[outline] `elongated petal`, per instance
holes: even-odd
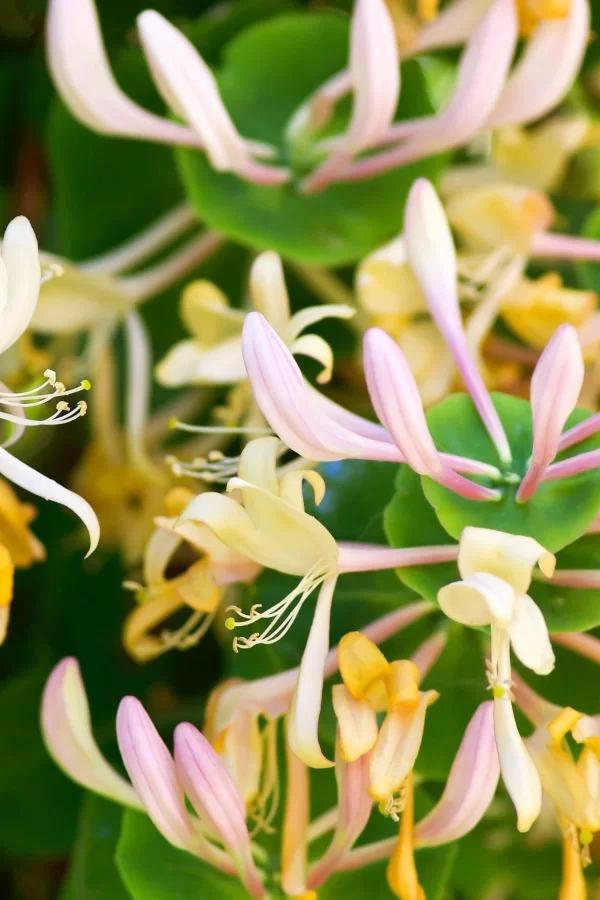
[[[73,115],[90,128],[101,133],[143,138],[164,143],[201,146],[200,138],[191,129],[150,113],[131,101],[119,88],[111,72],[102,39],[97,15],[93,0],[51,0],[46,21],[48,64],[57,90]]]
[[[331,607],[336,582],[336,578],[328,578],[321,587],[313,621],[300,666],[297,683],[288,721],[287,737],[293,752],[306,764],[315,768],[325,768],[334,764],[323,755],[319,742],[318,728],[322,699],[325,663],[329,646],[329,631]]]
[[[286,326],[290,318],[290,304],[281,259],[279,255],[273,251],[268,251],[259,255],[252,265],[250,273],[250,287],[254,309],[262,314],[274,330],[283,337]]]
[[[408,260],[420,284],[427,301],[431,314],[447,342],[467,388],[487,430],[495,444],[501,459],[507,462],[511,460],[511,452],[503,427],[467,345],[458,305],[456,255],[452,237],[442,205],[431,184],[425,179],[420,178],[414,184],[408,198],[405,214],[405,241]]]
[[[294,355],[303,355],[308,356],[320,363],[323,367],[316,379],[319,384],[327,383],[331,378],[333,370],[334,357],[332,348],[321,336],[313,334],[307,334],[299,337],[292,342],[290,346],[290,352]]]
[[[319,460],[336,460],[344,458],[361,458],[399,461],[400,455],[385,430],[345,411],[307,386],[300,371],[284,343],[259,313],[249,313],[244,324],[243,343],[244,360],[257,403],[272,428],[291,449],[308,459]]]
[[[509,631],[512,647],[516,655],[524,665],[541,675],[549,674],[554,669],[555,659],[547,628],[542,612],[533,600],[526,594],[517,595],[514,606],[512,620],[509,626]]]
[[[254,161],[250,154],[248,145],[238,133],[221,99],[215,78],[191,42],[174,26],[155,10],[146,10],[138,16],[138,29],[141,41],[157,87],[166,101],[176,113],[189,122],[197,133],[213,167],[218,171],[232,171],[249,180],[267,184],[277,184],[286,181],[289,176],[285,170],[272,168]]]
[[[526,593],[531,583],[533,569],[537,563],[545,576],[549,578],[554,574],[555,557],[531,537],[511,534],[490,529],[482,529],[468,526],[464,530],[461,537],[458,560],[458,568],[463,579],[479,572],[487,572],[507,581],[518,595]]]
[[[582,353],[576,329],[568,325],[562,325],[554,334],[543,353],[534,371],[531,382],[531,400],[533,420],[533,452],[527,473],[518,491],[517,500],[524,501],[532,497],[543,476],[544,472],[557,453],[564,424],[576,405],[582,387],[585,372]]]
[[[490,129],[509,125],[522,125],[540,118],[560,103],[571,86],[579,69],[588,42],[590,21],[589,6],[586,0],[570,0],[567,21],[562,19],[542,21],[527,44],[520,60],[512,73],[488,122]]]
[[[420,53],[435,49],[456,46],[465,43],[489,7],[489,0],[454,0],[439,12],[436,18],[422,27],[417,37],[415,46],[407,53],[403,53],[403,59],[415,53]]]
[[[86,556],[90,555],[97,547],[100,533],[100,526],[96,515],[89,503],[80,496],[55,482],[11,455],[5,450],[0,447],[0,473],[14,484],[42,498],[56,502],[66,506],[79,516],[86,527],[90,537],[90,547]]]
[[[287,784],[284,818],[282,830],[281,869],[281,885],[287,896],[300,897],[306,894],[308,829],[310,817],[309,804],[309,773],[307,768],[297,757],[286,742]]]
[[[1,247],[2,261],[6,280],[0,290],[0,320],[1,324],[0,353],[12,346],[28,326],[33,315],[39,296],[41,273],[37,241],[29,221],[23,215],[11,220],[6,229]]]
[[[356,311],[354,307],[341,303],[332,303],[315,306],[306,307],[294,313],[286,324],[281,334],[282,339],[289,344],[303,331],[307,328],[327,318],[336,318],[347,319],[351,318],[355,315]]]
[[[578,827],[595,831],[600,829],[600,814],[596,806],[595,799],[591,793],[581,772],[570,753],[559,745],[549,744],[547,730],[543,727],[525,741],[529,753],[537,768],[543,789],[549,796],[563,816]]]
[[[368,636],[361,632],[350,632],[342,637],[337,649],[337,657],[340,673],[347,689],[355,700],[369,699],[370,692],[376,682],[383,680],[390,670],[390,665],[382,652]]]
[[[352,116],[347,130],[329,157],[304,183],[304,190],[309,192],[321,189],[334,180],[336,175],[354,155],[377,142],[380,137],[393,121],[400,91],[400,74],[398,53],[393,23],[384,0],[356,0],[351,25],[350,52],[350,70],[353,93]]]
[[[479,706],[468,725],[453,763],[442,796],[434,808],[415,827],[415,842],[418,847],[436,846],[460,839],[477,825],[493,800],[500,773],[494,733],[493,702],[487,701]]]
[[[438,602],[443,612],[450,618],[465,625],[478,626],[489,624],[494,621],[506,626],[510,622],[513,615],[515,596],[513,588],[504,580],[486,572],[478,572],[460,581],[444,586],[438,593]]]
[[[127,781],[114,770],[101,753],[92,735],[89,707],[77,660],[68,656],[54,668],[46,684],[42,698],[41,717],[42,734],[49,753],[60,768],[71,778],[86,788],[126,806],[141,810],[142,805],[135,791]]]
[[[183,723],[176,727],[174,738],[175,754],[175,765],[178,779],[201,819],[209,823],[219,835],[220,839],[232,855],[239,869],[240,875],[250,893],[257,898],[264,896],[264,891],[252,859],[250,838],[245,821],[245,805],[224,763],[203,735],[191,724]]]
[[[380,328],[372,328],[367,331],[364,338],[364,358],[365,374],[371,399],[378,416],[393,437],[403,457],[415,472],[436,477],[442,473],[442,464],[427,425],[419,392],[410,369],[401,351],[391,337]]]
[[[517,827],[520,832],[527,832],[541,811],[542,791],[540,779],[535,765],[518,732],[511,701],[506,694],[501,698],[494,699],[494,729],[502,779],[515,807],[517,814]]]
[[[387,867],[386,874],[389,887],[400,900],[426,900],[422,887],[420,886],[414,856],[414,833],[413,829],[414,817],[414,781],[412,771],[408,776],[406,786],[406,798],[399,831],[398,839]]]
[[[393,794],[399,790],[405,779],[413,768],[422,742],[427,707],[437,699],[438,695],[436,691],[428,691],[420,694],[418,705],[413,709],[398,708],[389,712],[381,728],[377,742],[372,752],[370,766],[370,795],[377,801],[385,803]]]
[[[374,708],[368,700],[356,700],[344,685],[334,685],[332,690],[333,704],[338,724],[340,739],[340,754],[342,759],[349,762],[355,761],[373,748],[378,736],[378,730],[376,714]]]
[[[183,792],[177,781],[174,761],[141,703],[135,697],[125,697],[120,704],[117,716],[117,733],[120,752],[129,775],[146,811],[158,829],[173,845],[190,850],[196,845],[196,833],[184,803]]]

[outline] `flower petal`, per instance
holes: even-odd
[[[81,520],[87,528],[90,538],[90,547],[86,556],[90,555],[97,547],[100,533],[100,526],[96,515],[91,506],[82,497],[43,475],[11,455],[4,449],[0,447],[0,473],[14,484],[45,499],[57,502],[70,508]]]
[[[60,768],[72,779],[86,788],[126,806],[141,810],[142,805],[134,789],[106,760],[100,751],[92,735],[89,707],[77,660],[68,656],[54,668],[46,684],[42,698],[41,719],[42,733],[48,752]]]
[[[517,595],[526,593],[531,583],[533,569],[537,563],[544,575],[549,578],[553,575],[556,558],[531,537],[511,534],[494,530],[469,527],[464,528],[461,538],[458,561],[459,572],[464,579],[478,572],[487,572],[503,579],[511,585]]]
[[[46,23],[48,63],[54,82],[61,97],[73,115],[90,128],[101,133],[121,135],[186,146],[201,146],[200,140],[191,129],[150,113],[131,101],[119,88],[111,72],[102,39],[96,10],[92,0],[50,0]]]
[[[519,734],[514,715],[512,703],[506,693],[503,697],[494,699],[494,728],[501,773],[505,785],[517,812],[517,827],[520,832],[527,832],[540,813],[542,801],[542,787],[536,767]]]
[[[333,705],[338,723],[340,755],[342,759],[348,762],[353,762],[371,750],[377,740],[378,732],[376,713],[369,700],[356,700],[343,683],[333,686],[332,693]]]
[[[226,340],[241,335],[245,315],[244,311],[230,307],[227,297],[215,284],[206,280],[197,280],[187,285],[182,294],[179,312],[184,325],[205,349],[212,348]]]
[[[333,765],[323,754],[319,744],[318,727],[322,698],[325,663],[329,646],[329,631],[331,608],[336,582],[336,577],[330,577],[324,581],[320,591],[309,635],[300,665],[297,683],[288,720],[287,738],[292,750],[305,764],[315,768],[325,768]]]
[[[584,0],[570,0],[567,20],[562,19],[542,21],[527,44],[504,89],[488,121],[488,128],[497,128],[507,125],[521,125],[541,118],[560,103],[571,86],[579,69],[589,37],[590,16],[588,3]]]
[[[23,333],[29,324],[37,303],[40,289],[41,271],[36,237],[28,220],[23,215],[11,220],[5,231],[1,249],[2,259],[6,278],[4,289],[0,289],[0,318],[2,326],[2,336],[0,340],[0,353],[12,346]]]
[[[448,617],[462,624],[473,626],[487,625],[494,621],[505,626],[511,621],[515,602],[515,594],[511,585],[504,580],[486,572],[478,572],[465,579],[445,586],[438,592],[437,598],[441,609]]]
[[[241,337],[232,337],[207,349],[195,339],[185,340],[176,344],[156,366],[156,378],[162,384],[169,387],[177,387],[189,384],[204,384],[208,385],[235,384],[246,379],[246,371],[242,355]]]
[[[542,612],[533,600],[526,594],[517,595],[513,610],[513,617],[509,627],[509,632],[512,648],[521,663],[541,675],[547,675],[554,669],[555,659],[547,628]]]
[[[264,897],[264,891],[252,858],[250,837],[245,821],[245,806],[235,784],[224,763],[203,735],[191,723],[183,723],[177,726],[174,736],[175,756],[175,767],[179,781],[202,820],[209,823],[233,857],[245,885],[253,897]]]
[[[538,361],[531,380],[531,401],[533,421],[533,448],[531,460],[526,474],[517,493],[517,500],[522,502],[531,498],[542,479],[546,469],[557,453],[562,431],[567,419],[577,404],[585,373],[583,357],[576,329],[569,325],[562,325],[556,331]]]
[[[290,318],[290,304],[281,259],[278,254],[273,251],[268,251],[261,254],[255,259],[250,272],[250,288],[254,309],[263,315],[272,328],[283,337],[284,330]]]
[[[306,307],[293,314],[289,319],[281,333],[282,338],[286,344],[290,344],[300,333],[310,326],[327,318],[333,318],[348,319],[353,317],[357,310],[351,306],[341,303],[333,303],[331,304],[321,304],[317,306]]]
[[[415,842],[418,847],[438,846],[459,839],[471,831],[479,822],[492,802],[496,789],[500,772],[494,732],[493,703],[489,701],[480,704],[468,725],[454,760],[441,798],[431,811],[415,827]]]

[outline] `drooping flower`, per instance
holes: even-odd
[[[548,674],[554,668],[554,657],[543,615],[532,599],[527,594],[535,564],[539,565],[544,574],[552,576],[556,559],[532,538],[485,529],[466,527],[463,532],[459,546],[458,567],[462,580],[442,588],[438,594],[438,603],[447,616],[463,624],[474,626],[491,625],[491,655],[488,678],[494,699],[494,722],[497,746],[503,780],[517,810],[519,831],[527,831],[538,816],[541,804],[541,788],[536,769],[517,729],[512,705],[510,652],[511,646],[521,663],[539,674]]]

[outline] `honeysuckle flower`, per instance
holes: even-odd
[[[252,581],[260,571],[260,567],[224,546],[206,526],[188,522],[176,527],[177,517],[195,494],[183,488],[177,488],[170,491],[165,500],[167,516],[156,517],[154,521],[156,528],[145,549],[143,566],[144,584],[127,582],[126,586],[136,592],[136,606],[127,618],[122,632],[125,649],[139,662],[146,662],[174,647],[182,649],[195,645],[207,631],[220,605],[223,594],[229,584]],[[152,634],[155,629],[179,610],[188,607],[192,612],[185,624],[173,632],[163,631],[160,635]],[[198,556],[184,571],[173,577],[167,577],[167,570],[174,558],[185,547]]]
[[[183,293],[180,312],[184,324],[194,337],[176,345],[158,365],[156,372],[159,381],[166,386],[179,386],[185,384],[235,384],[245,380],[246,372],[242,355],[242,327],[247,314],[243,311],[231,308],[223,292],[207,280],[190,283]],[[332,375],[333,355],[330,346],[317,335],[300,335],[304,329],[327,317],[350,318],[355,311],[347,306],[331,304],[305,308],[292,316],[280,258],[276,253],[269,251],[260,255],[253,264],[250,276],[250,284],[253,306],[265,316],[292,352],[311,356],[321,364],[323,369],[317,380],[321,383],[328,381]]]
[[[435,691],[419,691],[420,672],[414,662],[407,660],[389,662],[375,644],[360,632],[351,632],[343,637],[338,648],[339,669],[344,683],[334,688],[334,706],[339,726],[339,754],[350,763],[370,753],[368,781],[370,797],[379,803],[382,811],[395,817],[402,806],[402,788],[413,768],[419,751],[424,729],[426,710],[440,695]],[[383,710],[387,713],[382,725],[378,729],[376,713]]]
[[[288,738],[294,752],[310,766],[330,766],[320,750],[317,733],[325,666],[329,644],[329,626],[331,606],[337,578],[343,573],[439,562],[457,556],[453,546],[412,548],[400,551],[367,544],[337,543],[324,526],[304,510],[302,484],[306,480],[313,489],[318,504],[325,493],[325,484],[321,475],[313,470],[291,470],[278,477],[276,468],[278,439],[273,436],[250,441],[241,453],[238,476],[228,481],[227,492],[239,492],[240,502],[223,494],[204,493],[193,499],[180,516],[179,524],[189,520],[206,524],[226,546],[259,564],[301,577],[299,584],[285,597],[267,610],[255,605],[248,613],[234,607],[236,617],[229,617],[224,624],[232,630],[266,623],[264,631],[234,638],[234,648],[238,650],[278,641],[290,629],[309,595],[320,586],[312,625],[303,656],[289,721]]]
[[[77,661],[66,657],[52,672],[44,690],[41,715],[43,736],[49,753],[62,770],[79,784],[120,804],[146,812],[157,828],[170,843],[197,856],[229,874],[238,874],[251,896],[262,899],[264,890],[252,858],[250,837],[246,826],[244,804],[224,764],[205,738],[190,724],[184,723],[175,728],[175,751],[172,757],[141,703],[135,697],[125,697],[120,704],[117,716],[117,736],[122,758],[131,780],[131,785],[104,758],[93,737],[88,704]],[[195,812],[190,814],[185,802],[187,796]],[[225,849],[221,849],[214,841],[219,841]]]
[[[438,601],[443,611],[451,618],[466,625],[491,625],[491,659],[488,672],[488,679],[494,698],[494,722],[497,746],[503,780],[517,810],[519,831],[527,831],[539,813],[541,802],[541,786],[535,767],[517,729],[511,699],[511,679],[510,646],[523,664],[539,674],[548,674],[554,668],[554,657],[542,613],[527,593],[536,563],[548,577],[554,572],[555,558],[532,538],[484,529],[466,527],[463,532],[459,546],[458,567],[462,579],[439,590]]]

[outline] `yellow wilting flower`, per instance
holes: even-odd
[[[0,480],[0,644],[4,641],[7,630],[13,593],[14,568],[28,568],[33,562],[43,560],[45,556],[44,548],[28,527],[37,512],[30,504],[21,503],[13,491],[6,482]]]
[[[144,557],[144,585],[127,582],[126,586],[136,590],[137,607],[129,614],[124,626],[123,638],[126,650],[139,662],[145,662],[174,647],[182,649],[196,644],[207,631],[218,609],[224,591],[228,584],[251,581],[259,572],[261,568],[241,555],[230,550],[221,543],[207,526],[190,521],[176,526],[178,516],[195,495],[182,487],[169,492],[165,499],[167,515],[155,518],[155,530],[146,546]],[[160,624],[185,606],[193,611],[187,622],[175,632],[152,633]],[[167,577],[167,569],[181,549],[191,550],[197,558],[186,566],[184,571],[173,577]]]
[[[340,755],[347,761],[354,761],[367,753],[371,754],[369,764],[369,791],[372,798],[379,803],[382,812],[395,818],[404,806],[404,785],[412,770],[421,745],[427,708],[439,697],[437,691],[419,691],[419,671],[414,662],[407,660],[389,662],[375,644],[361,632],[351,632],[343,637],[338,648],[338,661],[343,684],[333,687],[333,700],[339,728]],[[384,723],[378,728],[376,713],[386,711]]]

